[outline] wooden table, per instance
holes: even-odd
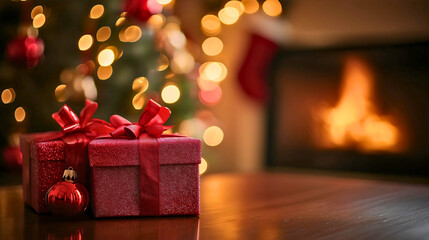
[[[20,186],[0,187],[0,239],[165,239],[391,239],[429,239],[429,185],[408,184],[304,174],[277,173],[241,174],[220,174],[203,176],[201,180],[201,217],[176,217],[93,219],[89,215],[73,219],[59,219],[53,216],[36,214],[29,208],[24,206]]]

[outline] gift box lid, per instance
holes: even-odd
[[[65,143],[61,140],[40,141],[37,139],[42,139],[53,133],[51,132],[41,132],[43,133],[38,133],[24,134],[20,136],[20,140],[21,150],[23,149],[23,145],[26,144],[28,145],[30,153],[30,158],[39,161],[61,161],[65,160]],[[35,142],[32,144],[30,143]]]
[[[124,139],[97,139],[90,142],[88,148],[90,167],[136,166],[140,165],[139,154],[139,141],[146,141],[136,139],[132,140]],[[159,148],[159,160],[161,165],[182,164],[199,164],[201,161],[201,142],[200,140],[188,137],[163,137],[158,138]]]

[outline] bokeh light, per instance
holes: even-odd
[[[92,19],[97,19],[101,17],[103,15],[104,11],[104,6],[100,4],[98,4],[96,5],[91,8],[89,17]]]
[[[209,35],[214,35],[218,34],[221,30],[221,24],[219,19],[217,16],[210,14],[208,14],[203,17],[201,21],[201,27],[204,33],[208,34]]]
[[[58,86],[57,86],[55,90],[55,96],[58,102],[65,102],[67,100],[68,96],[66,94],[67,85],[63,84],[62,84]]]
[[[149,81],[144,77],[137,77],[133,82],[132,87],[133,91],[140,92],[144,92],[148,89],[149,85]]]
[[[180,91],[178,87],[176,85],[172,84],[167,84],[162,90],[161,94],[162,100],[166,103],[171,104],[177,102],[180,97]]]
[[[258,11],[259,7],[259,4],[257,0],[243,0],[241,1],[244,6],[244,12],[248,14],[252,14]]]
[[[115,58],[115,55],[112,49],[105,49],[101,51],[100,52],[98,55],[98,62],[100,66],[104,66],[104,67],[108,66],[112,64]]]
[[[201,175],[205,173],[208,167],[207,161],[203,158],[201,158],[201,164],[199,166],[199,175]]]
[[[225,7],[219,11],[218,16],[220,20],[223,24],[229,25],[233,24],[238,21],[240,15],[238,10],[232,7]]]
[[[217,104],[220,100],[222,96],[222,89],[219,87],[221,86],[216,85],[215,87],[209,90],[201,90],[199,93],[199,97],[201,102],[205,105],[211,106]]]
[[[277,0],[267,0],[263,3],[262,8],[263,10],[266,15],[273,17],[279,16],[282,12],[282,8],[281,3]]]
[[[164,28],[169,42],[174,48],[179,49],[180,49],[184,48],[187,42],[185,35],[183,33],[180,29],[179,25],[177,23],[171,22],[173,23],[168,23]]]
[[[222,63],[218,62],[206,62],[200,66],[199,73],[200,71],[200,76],[201,78],[215,82],[220,82],[226,78],[227,74],[227,70],[226,66]]]
[[[15,115],[15,120],[18,122],[22,122],[25,118],[26,117],[26,113],[23,107],[19,107],[15,110],[14,117]]]
[[[188,52],[184,50],[174,51],[171,67],[172,69],[175,73],[181,73],[185,74],[189,73],[193,70],[195,65],[195,61],[192,55]]]
[[[96,36],[97,41],[102,42],[103,42],[109,39],[111,35],[111,31],[110,27],[106,26],[102,27],[97,31]]]
[[[163,54],[162,53],[158,59],[157,64],[158,66],[157,67],[158,71],[163,71],[168,68],[169,64],[169,60],[167,56]]]
[[[31,18],[34,19],[36,15],[41,14],[39,13],[43,13],[43,7],[39,5],[39,6],[34,7],[31,12]]]
[[[121,34],[120,36],[120,40],[124,42],[135,42],[139,40],[141,37],[142,33],[141,28],[135,25],[132,25],[128,27],[123,31],[123,39],[121,39]]]
[[[45,15],[42,13],[40,13],[36,15],[33,20],[33,26],[34,28],[38,28],[42,27],[45,23],[46,19]]]
[[[8,88],[10,89],[6,89],[2,91],[1,96],[2,101],[4,104],[8,104],[13,102],[15,98],[16,95],[14,89],[12,88]]]
[[[113,73],[113,69],[111,65],[107,66],[100,66],[97,70],[97,77],[101,80],[106,80],[111,77],[112,73]]]
[[[91,35],[87,34],[85,34],[79,39],[78,44],[79,50],[84,51],[88,50],[92,45],[93,43],[93,37]]]
[[[171,0],[156,0],[157,2],[158,3],[162,5],[167,5],[171,3],[173,1]]]
[[[204,142],[209,146],[216,146],[220,144],[223,140],[224,136],[224,134],[221,128],[217,126],[210,126],[204,131],[203,138]]]
[[[215,37],[208,37],[202,44],[202,49],[206,55],[211,56],[215,56],[221,53],[223,49],[223,43],[219,38]]]
[[[239,1],[235,0],[234,0],[227,2],[225,5],[225,7],[232,7],[238,10],[240,16],[242,15],[245,9],[243,3]]]
[[[155,14],[157,15],[152,15],[148,20],[147,22],[148,26],[152,27],[154,29],[161,29],[165,22],[165,18],[164,15],[160,14]]]
[[[118,18],[117,22],[116,20],[115,26],[119,26],[123,24],[125,22],[126,18],[125,17],[122,17]]]
[[[145,97],[143,92],[140,92],[136,94],[133,98],[132,103],[133,107],[137,110],[141,110],[143,108],[145,101]]]

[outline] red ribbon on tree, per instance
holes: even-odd
[[[166,130],[170,129],[173,126],[163,126],[171,114],[171,111],[166,107],[160,105],[151,99],[150,98],[137,123],[132,123],[126,119],[118,115],[113,115],[110,119],[111,125],[116,129],[109,134],[113,137],[118,138],[139,139],[140,178],[140,197],[141,211],[142,215],[159,215],[159,177],[160,173],[159,150],[159,144],[157,138],[163,137],[162,133]]]

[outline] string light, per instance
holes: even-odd
[[[25,119],[26,113],[24,109],[25,108],[19,107],[15,110],[14,117],[15,115],[15,119],[17,122],[21,122]]]
[[[221,30],[221,25],[220,21],[218,17],[214,15],[208,14],[203,17],[201,21],[201,27],[204,33],[208,34],[209,35],[217,35]]]
[[[104,66],[104,67],[108,66],[112,64],[115,58],[115,56],[114,52],[110,49],[106,48],[101,51],[100,52],[98,55],[98,62],[100,66]]]
[[[207,144],[209,146],[216,146],[220,144],[223,140],[224,136],[224,134],[221,128],[217,126],[210,126],[204,131],[203,135],[203,139],[206,145]]]
[[[46,19],[45,15],[42,13],[40,13],[36,15],[33,20],[33,26],[34,28],[38,28],[42,27],[45,23]]]
[[[211,56],[215,56],[221,53],[223,49],[223,43],[219,38],[215,37],[210,37],[205,40],[202,45],[202,49],[206,55]]]
[[[90,11],[89,17],[92,19],[97,19],[101,17],[103,15],[104,11],[104,6],[100,4],[96,4],[98,5],[93,6]]]
[[[12,88],[8,88],[10,89],[6,89],[2,91],[1,96],[2,101],[4,104],[8,104],[13,102],[15,98],[16,95],[14,89]]]
[[[97,70],[97,77],[101,80],[106,80],[111,77],[112,73],[113,73],[113,69],[111,65],[107,66],[100,66]]]
[[[281,3],[277,0],[267,0],[263,3],[262,8],[263,10],[266,15],[273,17],[279,16],[282,12],[282,8]]]
[[[177,102],[180,97],[180,91],[178,87],[176,85],[172,84],[168,84],[162,89],[161,94],[162,99],[165,103],[172,104],[176,102]]]
[[[201,175],[205,173],[208,167],[207,161],[203,158],[201,158],[201,164],[199,166],[199,175]]]
[[[67,85],[63,84],[62,84],[58,86],[57,86],[55,90],[55,96],[58,102],[64,102],[66,101],[68,97],[66,95],[66,91]]]
[[[39,5],[39,6],[34,7],[31,12],[31,18],[34,19],[36,15],[41,14],[39,13],[43,13],[43,7]]]
[[[133,91],[140,92],[144,92],[148,89],[149,85],[149,81],[144,77],[137,77],[133,82],[132,87]]]
[[[88,50],[92,45],[93,43],[93,37],[87,33],[80,38],[78,42],[78,46],[79,50],[84,51]]]
[[[110,27],[106,26],[102,27],[97,31],[96,36],[97,41],[102,42],[103,42],[109,39],[111,35],[111,31]]]
[[[143,108],[145,101],[144,93],[142,92],[138,93],[133,97],[132,103],[133,107],[137,110],[141,110]]]
[[[244,6],[244,12],[248,14],[252,14],[257,12],[259,8],[259,4],[257,0],[243,0],[241,1]]]
[[[226,25],[230,25],[233,24],[238,21],[240,15],[238,10],[236,8],[230,7],[225,7],[219,11],[218,16],[221,22]]]

